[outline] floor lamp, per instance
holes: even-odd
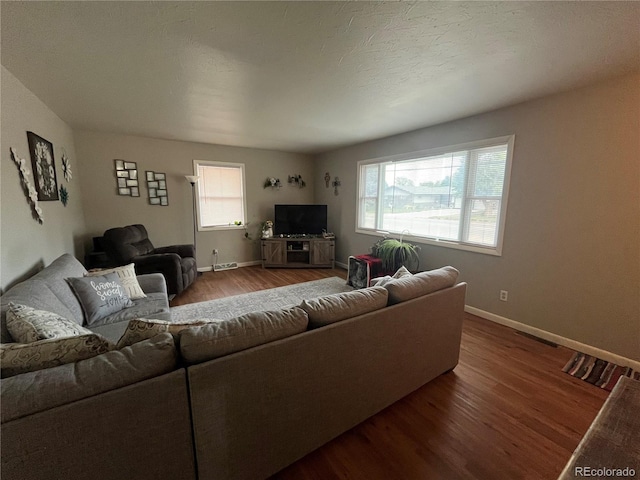
[[[193,216],[193,239],[194,249],[197,255],[196,233],[197,229],[196,216],[196,203],[195,190],[195,186],[198,181],[199,177],[196,175],[186,175],[185,177],[191,185],[192,189],[192,198],[193,206],[192,204]]]

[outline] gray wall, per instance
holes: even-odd
[[[16,79],[6,68],[1,67],[1,159],[0,167],[1,187],[1,234],[0,286],[3,290],[48,264],[63,253],[70,253],[82,260],[84,254],[82,241],[85,230],[81,189],[81,165],[76,156],[73,133],[70,127]],[[70,194],[67,208],[59,201],[38,202],[44,217],[44,223],[40,224],[32,217],[31,208],[23,192],[20,182],[19,170],[11,158],[10,148],[14,147],[20,157],[27,160],[30,182],[34,185],[26,132],[31,131],[53,143],[58,188],[63,184]],[[71,161],[73,177],[70,183],[65,180],[62,173],[61,159],[63,147]]]
[[[345,263],[349,254],[367,253],[377,237],[355,233],[356,163],[361,160],[511,134],[516,135],[503,253],[498,257],[427,245],[422,245],[421,260],[423,269],[451,264],[461,270],[461,279],[469,283],[467,305],[638,360],[640,356],[640,75],[634,75],[449,123],[345,148],[318,156],[316,170],[316,202],[329,204],[330,221],[337,236],[337,260]],[[342,180],[339,197],[325,187],[321,178],[326,170]],[[509,290],[509,302],[497,300],[500,289]]]
[[[108,228],[138,223],[145,225],[155,246],[186,243],[193,243],[192,195],[191,186],[183,176],[193,174],[193,159],[245,163],[248,230],[254,240],[245,240],[245,229],[233,230],[203,231],[197,233],[197,259],[199,268],[211,267],[213,247],[219,250],[218,261],[244,263],[260,260],[258,228],[262,222],[273,217],[273,205],[277,203],[313,203],[314,185],[311,180],[313,168],[312,159],[307,155],[265,150],[164,140],[132,136],[80,131],[75,131],[77,154],[82,160],[87,172],[83,179],[85,212],[88,237],[101,235]],[[136,198],[117,195],[113,160],[117,158],[137,162],[139,175],[144,179],[145,169],[167,173],[169,206],[153,206],[148,204],[146,182],[141,182],[140,197]],[[303,189],[289,186],[286,182],[288,175],[299,174],[308,182]],[[284,185],[280,190],[263,189],[266,177],[279,177]]]
[[[272,217],[274,203],[326,203],[329,207],[329,228],[337,234],[337,261],[346,262],[348,255],[367,252],[377,237],[355,234],[356,161],[515,133],[516,137],[503,255],[498,257],[427,245],[422,245],[422,268],[432,268],[449,264],[461,269],[461,279],[469,283],[467,302],[471,306],[640,361],[640,112],[639,75],[634,75],[461,120],[322,154],[314,160],[307,155],[72,130],[3,67],[2,71],[1,256],[0,271],[3,289],[67,251],[82,259],[92,236],[99,235],[109,227],[141,222],[147,226],[155,245],[192,242],[191,188],[183,176],[192,173],[192,159],[238,162],[246,164],[248,219],[255,239],[259,223]],[[40,202],[46,220],[42,226],[33,220],[8,149],[13,146],[29,161],[26,130],[32,130],[53,143],[59,181],[69,189],[70,201],[66,208],[59,202]],[[168,174],[169,207],[149,206],[144,185],[139,198],[122,197],[115,194],[114,157],[137,162],[140,174],[149,169]],[[212,248],[220,249],[219,261],[251,262],[260,259],[257,241],[244,240],[244,230],[198,232],[199,267],[210,266]],[[299,173],[308,181],[305,190],[286,186],[279,190],[262,189],[266,176],[285,178]],[[60,164],[62,146],[71,159],[74,179],[69,183],[63,180]],[[325,171],[342,181],[338,196],[323,183]],[[509,290],[509,303],[499,302],[498,291]]]

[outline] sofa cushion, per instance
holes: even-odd
[[[130,264],[123,266],[110,269],[106,269],[88,272],[86,276],[100,276],[112,273],[117,273],[122,284],[127,294],[132,300],[146,297],[146,296],[139,283],[135,271],[135,265],[131,262]]]
[[[48,409],[135,383],[170,372],[176,368],[177,354],[173,338],[168,334],[162,334],[119,350],[114,350],[88,359],[43,370],[30,372],[3,379],[0,384],[0,403],[2,423]]]
[[[381,287],[370,287],[353,291],[328,295],[314,299],[303,301],[300,306],[309,316],[309,328],[315,328],[320,327],[349,318],[351,318],[383,308],[387,306],[388,296],[388,291]]]
[[[62,338],[90,334],[91,331],[81,326],[54,313],[42,310],[38,310],[19,304],[10,303],[7,315],[7,327],[14,341],[21,343],[28,343],[51,338]]]
[[[197,363],[202,362],[301,333],[307,329],[308,323],[308,317],[304,310],[298,307],[293,307],[275,311],[254,312],[231,319],[215,321],[202,326],[187,328],[181,331],[179,335],[179,347],[183,358],[190,363]]]
[[[39,272],[32,278],[46,284],[48,289],[52,292],[61,304],[62,304],[73,314],[69,316],[55,310],[44,308],[43,309],[57,313],[70,320],[73,320],[82,325],[83,321],[83,312],[80,304],[66,280],[66,278],[85,276],[87,272],[83,265],[76,258],[69,254],[63,254],[52,262],[51,264]],[[19,302],[29,306],[34,306],[29,303]]]
[[[421,272],[417,274],[400,278],[394,279],[386,283],[383,288],[387,289],[389,293],[389,304],[396,304],[452,286],[456,283],[459,273],[454,267],[446,266],[441,268],[429,271]]]
[[[74,337],[47,339],[25,344],[20,343],[0,344],[0,374],[2,378],[74,362],[105,353],[115,348],[114,344],[94,333]]]
[[[96,321],[90,328],[113,323],[126,322],[134,318],[165,318],[157,315],[160,313],[169,313],[170,310],[166,294],[158,293],[149,293],[145,298],[133,300],[131,306],[125,309],[115,312]]]
[[[211,322],[204,320],[195,320],[185,321],[178,323],[173,323],[170,321],[154,319],[133,319],[129,321],[125,331],[117,344],[117,348],[122,348],[153,337],[162,333],[169,333],[176,337],[183,330],[190,327],[204,325]]]
[[[133,304],[124,289],[117,273],[110,273],[102,276],[75,278],[69,278],[67,279],[82,306],[86,322],[90,326],[94,324],[102,318],[128,307],[132,306]]]

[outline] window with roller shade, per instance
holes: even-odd
[[[373,160],[360,161],[358,165],[359,193],[357,209],[357,232],[381,235],[392,234],[424,243],[435,243],[439,245],[497,255],[501,254],[514,135]]]
[[[246,223],[244,164],[240,164],[195,160],[194,165],[195,174],[199,177],[197,184],[197,212],[198,226],[200,230],[207,230],[221,228],[235,228]]]

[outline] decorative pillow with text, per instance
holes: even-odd
[[[139,283],[135,271],[135,265],[132,263],[127,265],[115,268],[92,271],[88,272],[86,276],[103,276],[110,273],[117,273],[122,284],[127,294],[132,300],[135,299],[145,298],[146,296]]]
[[[82,307],[86,322],[90,326],[95,325],[97,321],[111,314],[133,305],[122,284],[116,272],[101,276],[73,278],[68,278],[67,280],[79,301]]]

